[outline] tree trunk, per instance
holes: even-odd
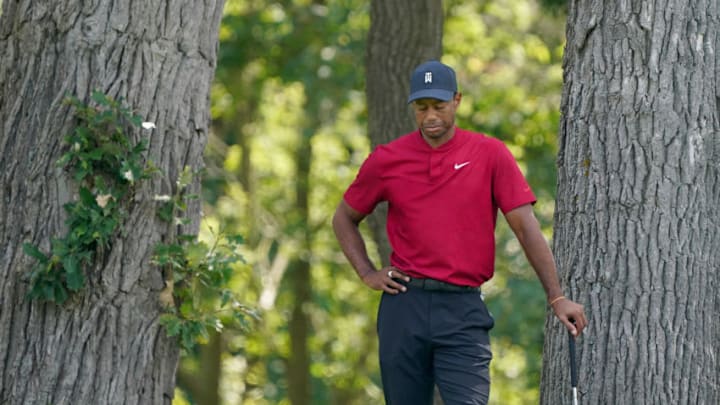
[[[405,133],[415,130],[415,123],[407,102],[410,75],[416,65],[430,59],[440,59],[442,52],[442,41],[444,14],[441,0],[399,0],[395,1],[373,0],[371,4],[371,24],[368,36],[366,60],[366,95],[368,110],[368,132],[373,146],[386,143]],[[388,266],[391,250],[385,230],[387,204],[381,204],[367,220],[376,241],[383,266]],[[436,389],[435,396],[435,403],[442,404]]]
[[[311,141],[313,132],[319,127],[319,122],[311,117],[302,130],[300,143],[296,153],[296,169],[295,206],[297,210],[295,219],[297,228],[298,242],[301,247],[300,254],[292,260],[287,270],[288,281],[293,296],[292,307],[288,327],[291,350],[288,360],[288,374],[287,372],[289,400],[292,405],[305,405],[310,404],[312,399],[311,382],[311,357],[308,342],[312,328],[309,310],[312,303],[312,282],[310,257],[312,257],[312,239],[309,222],[310,186],[310,174],[313,151]],[[310,112],[309,116],[314,117],[317,110],[312,103],[307,103],[305,110]]]
[[[371,23],[368,35],[366,59],[366,96],[368,108],[368,130],[370,139],[373,146],[386,143],[405,133],[412,131],[415,127],[413,116],[407,104],[407,98],[409,94],[409,81],[411,73],[416,66],[429,59],[440,59],[442,52],[442,38],[444,15],[441,0],[403,0],[391,1],[373,0],[371,4]],[[383,265],[389,265],[390,248],[385,231],[386,205],[382,203],[369,218],[369,223],[378,246]]]
[[[21,0],[3,3],[0,33],[0,194],[0,404],[171,404],[179,348],[158,323],[160,308],[157,295],[164,285],[160,272],[148,264],[154,245],[170,232],[167,225],[155,219],[155,207],[149,195],[170,193],[181,169],[187,165],[200,168],[209,122],[209,89],[215,66],[218,28],[223,6],[223,0],[145,1],[81,1],[45,2]],[[157,125],[150,138],[149,156],[164,174],[138,190],[126,220],[108,252],[103,253],[87,273],[86,287],[62,306],[26,300],[28,285],[25,280],[33,260],[23,253],[22,242],[34,243],[47,253],[51,238],[66,234],[63,205],[74,198],[76,186],[66,173],[55,165],[63,150],[62,138],[74,125],[73,113],[62,101],[69,94],[86,101],[94,88],[122,101],[138,114]],[[183,232],[196,231],[199,220],[199,202],[187,210],[193,221]],[[134,142],[148,134],[133,130]]]
[[[554,250],[566,295],[584,304],[590,321],[586,333],[578,342],[580,404],[720,404],[720,328],[717,315],[720,308],[718,269],[720,262],[720,235],[717,231],[720,200],[718,132],[718,28],[720,12],[716,1],[650,1],[634,2],[569,2],[560,147]],[[541,394],[542,404],[570,404],[570,392],[567,331],[548,314]]]

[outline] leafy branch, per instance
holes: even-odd
[[[245,263],[239,251],[244,239],[239,235],[226,235],[222,232],[216,233],[211,227],[212,241],[210,245],[197,239],[197,235],[179,235],[176,242],[157,245],[152,259],[152,263],[163,268],[166,275],[166,288],[160,296],[168,312],[161,316],[160,321],[166,328],[169,336],[177,336],[183,349],[189,351],[199,342],[207,341],[209,329],[222,330],[227,322],[228,317],[243,330],[248,330],[250,320],[259,318],[255,310],[240,303],[228,286],[238,263]],[[185,194],[186,188],[191,183],[192,174],[189,169],[185,167],[177,183],[177,190],[174,196],[159,196],[155,198],[166,202],[158,211],[158,216],[164,220],[178,225],[187,223],[187,219],[182,217],[187,207],[185,199],[196,199],[197,195]]]

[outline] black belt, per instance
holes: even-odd
[[[478,287],[457,285],[433,279],[427,278],[423,279],[411,278],[407,285],[411,287],[421,288],[427,291],[459,292],[480,292],[482,288]]]

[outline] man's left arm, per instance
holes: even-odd
[[[583,306],[564,297],[559,281],[553,255],[541,231],[539,223],[536,218],[531,204],[526,204],[509,211],[505,215],[507,221],[522,246],[528,260],[535,271],[546,293],[548,301],[557,317],[574,336],[579,336],[587,324]]]

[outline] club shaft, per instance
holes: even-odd
[[[578,374],[577,376],[576,354],[575,339],[573,335],[569,332],[569,353],[570,361],[571,383],[573,399],[573,405],[578,405],[577,388]]]

